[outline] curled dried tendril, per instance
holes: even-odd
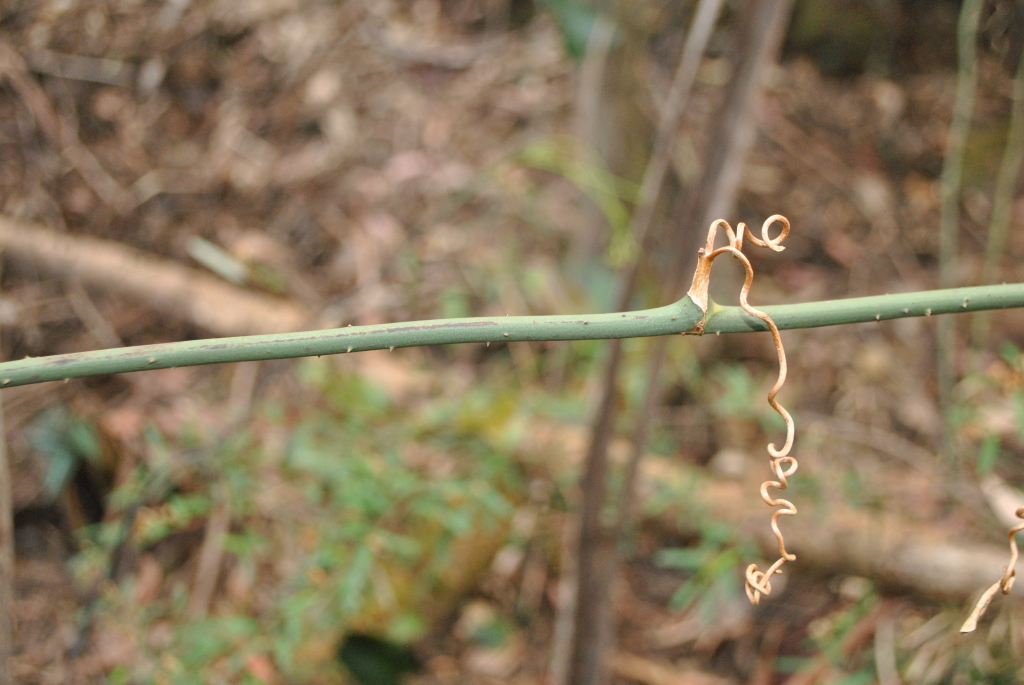
[[[795,425],[789,413],[775,398],[785,382],[787,374],[787,360],[779,331],[773,320],[765,313],[751,306],[747,299],[754,275],[752,266],[742,251],[744,236],[757,246],[779,251],[785,249],[781,244],[790,232],[789,220],[780,215],[773,215],[763,223],[760,238],[756,237],[743,222],[735,230],[724,220],[715,221],[710,226],[706,245],[698,252],[698,266],[689,295],[702,309],[707,310],[707,288],[712,261],[719,255],[729,253],[742,262],[746,273],[740,296],[740,305],[745,312],[764,321],[770,329],[779,359],[779,375],[767,398],[769,404],[786,421],[786,442],[780,450],[774,443],[767,445],[771,468],[777,479],[764,482],[759,490],[762,498],[770,507],[778,507],[771,517],[771,527],[777,540],[780,557],[764,572],[759,571],[756,563],[747,566],[745,591],[752,604],[757,605],[762,595],[768,595],[771,591],[770,579],[786,562],[795,560],[796,556],[786,550],[783,535],[777,522],[780,516],[797,514],[797,507],[791,502],[782,498],[773,498],[769,493],[770,488],[785,490],[788,486],[787,478],[795,473],[798,467],[797,459],[789,454],[794,441]],[[728,245],[715,249],[714,244],[719,227],[724,230],[728,239]],[[781,224],[781,231],[775,238],[769,237],[769,228],[776,223]]]
[[[1008,530],[1010,553],[1010,559],[1008,564],[1004,569],[1002,578],[991,586],[981,595],[972,612],[960,629],[960,633],[970,633],[976,629],[978,621],[985,611],[997,592],[1001,590],[1004,595],[1009,594],[1014,583],[1016,572],[1015,568],[1018,558],[1018,547],[1015,537],[1016,533],[1024,530],[1024,520]],[[1018,518],[1024,519],[1024,507],[1019,507],[1015,513]]]

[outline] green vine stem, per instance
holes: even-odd
[[[766,323],[736,307],[723,307],[709,300],[707,317],[700,306],[687,296],[673,304],[653,309],[622,313],[561,316],[529,316],[447,319],[362,326],[307,332],[198,340],[75,353],[0,363],[0,388],[118,373],[218,363],[303,357],[392,348],[462,343],[493,343],[623,338],[683,334],[751,332],[768,330]],[[927,291],[789,305],[766,306],[762,308],[782,330],[1015,307],[1024,307],[1024,283]]]

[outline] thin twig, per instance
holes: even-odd
[[[44,91],[28,72],[28,67],[18,53],[7,44],[0,42],[0,76],[5,76],[32,114],[39,128],[50,142],[79,173],[97,196],[121,215],[127,215],[139,204],[133,193],[126,189],[107,172],[92,152],[81,143],[74,128],[57,114]]]
[[[599,14],[594,20],[587,43],[586,51],[580,72],[580,82],[575,110],[576,114],[574,125],[576,138],[588,145],[594,145],[596,134],[596,129],[599,111],[600,97],[603,87],[604,75],[615,32],[615,25]]]
[[[671,155],[672,139],[689,99],[696,74],[722,5],[722,0],[701,0],[694,17],[667,97],[661,109],[652,153],[645,170],[640,189],[638,204],[631,217],[630,232],[641,248],[639,256],[628,268],[620,288],[618,309],[626,309],[632,296],[638,275],[650,246],[651,233],[650,228]],[[634,435],[634,443],[642,443],[647,440]],[[660,362],[652,367],[651,373],[656,375]],[[635,473],[636,465],[632,464],[626,469]],[[645,436],[647,430],[642,426],[639,431]],[[661,354],[656,350],[655,358]]]
[[[75,314],[85,326],[89,333],[99,345],[105,348],[123,347],[125,345],[114,328],[98,309],[78,279],[72,277],[68,284],[67,300]]]
[[[231,519],[230,496],[225,485],[221,484],[214,489],[212,509],[206,525],[188,608],[188,614],[194,618],[201,618],[208,613],[224,558],[224,540],[229,529]],[[232,375],[226,406],[230,423],[237,429],[248,420],[257,383],[260,366],[258,362],[247,362],[236,366]]]
[[[630,232],[639,244],[644,245],[647,238],[657,201],[670,161],[673,135],[678,127],[680,118],[687,105],[697,71],[721,8],[723,0],[702,0],[698,7],[687,36],[686,42],[665,103],[661,111],[651,157],[647,164],[641,185],[638,204],[631,217]]]
[[[547,682],[553,685],[560,685],[566,681],[572,654],[572,644],[574,632],[575,605],[577,596],[579,575],[577,566],[578,560],[577,548],[579,543],[580,519],[575,511],[576,507],[570,507],[564,518],[560,551],[560,572],[556,588],[555,615],[551,642],[552,646],[547,671]]]
[[[153,255],[117,242],[82,236],[72,236],[0,216],[0,246],[12,259],[37,264],[66,278],[80,281],[84,287],[116,292],[132,298],[140,298],[164,314],[180,316],[203,328],[221,335],[280,332],[299,329],[309,321],[309,314],[304,308],[284,299],[263,295],[234,286],[213,275],[200,272],[175,261],[157,258]]]
[[[615,405],[609,399],[615,396],[621,353],[621,342],[617,340],[611,343],[603,379],[602,400],[592,420],[591,441],[587,453],[583,494],[584,512],[581,521],[575,588],[587,596],[574,602],[571,609],[575,612],[572,630],[564,635],[570,645],[556,643],[553,652],[571,654],[571,669],[567,674],[575,685],[591,685],[604,679],[603,653],[611,641],[613,632],[612,622],[606,620],[612,603],[611,585],[618,568],[617,541],[622,531],[624,507],[630,510],[639,454],[630,459],[620,502],[619,522],[610,530],[605,530],[597,515],[604,506],[606,495],[607,449],[610,426],[614,425]],[[628,306],[649,247],[652,221],[659,194],[668,168],[672,139],[688,100],[695,76],[721,7],[721,0],[701,0],[691,25],[665,104],[660,113],[652,153],[645,170],[637,205],[631,217],[629,232],[640,248],[638,256],[628,266],[620,279],[617,308],[624,311]],[[634,440],[641,452],[646,439],[647,414],[642,414]],[[657,388],[651,386],[645,403],[653,406],[653,395]],[[664,343],[656,342],[656,354],[664,351]]]
[[[891,614],[887,613],[877,623],[874,636],[874,659],[879,685],[902,685],[898,670],[895,647],[895,620]]]
[[[26,52],[26,62],[32,71],[67,79],[78,80],[129,88],[134,80],[134,67],[129,63],[113,59],[89,57],[80,55],[60,53],[44,49],[33,49]]]
[[[1024,53],[1022,53],[1013,84],[1011,117],[1007,139],[994,193],[992,210],[988,230],[987,241],[980,282],[983,285],[995,283],[998,279],[1011,218],[1016,186],[1024,159]],[[991,316],[984,314],[976,314],[972,323],[972,336],[976,344],[984,344],[988,336]]]
[[[955,287],[957,280],[957,266],[961,184],[964,153],[975,101],[976,85],[977,33],[981,9],[984,4],[982,0],[965,0],[962,6],[957,30],[959,65],[955,104],[946,147],[945,159],[941,177],[941,214],[939,234],[939,281],[941,287]],[[956,336],[953,320],[943,319],[936,323],[937,367],[940,405],[944,413],[948,411],[956,375]],[[951,453],[951,442],[948,434],[944,440],[946,453]]]
[[[188,615],[194,618],[200,618],[206,615],[215,590],[223,556],[223,543],[230,524],[230,509],[227,494],[219,492],[214,495],[214,500],[205,531],[192,590],[189,600]]]

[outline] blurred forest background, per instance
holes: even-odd
[[[770,474],[763,446],[784,433],[764,399],[777,371],[768,335],[426,348],[312,359],[165,370],[4,390],[2,397],[13,482],[16,567],[11,675],[15,683],[500,683],[692,685],[1024,683],[1024,602],[999,596],[975,635],[956,633],[977,591],[997,579],[1006,560],[1006,526],[1024,494],[1024,317],[1013,311],[956,322],[955,385],[940,398],[933,318],[784,333],[791,377],[780,399],[795,413],[800,471],[790,480],[799,515],[781,522],[797,558],[757,608],[744,597],[742,569],[775,553],[758,484]],[[669,304],[683,294],[710,217],[753,223],[782,212],[795,227],[782,254],[754,250],[754,305],[937,288],[943,172],[957,86],[959,3],[945,0],[681,0],[9,0],[0,6],[0,322],[3,359],[148,343],[440,317],[598,312]],[[1000,174],[1014,141],[1014,93],[1024,99],[1024,3],[988,0],[969,41],[977,50],[977,84],[957,195],[955,284],[1024,280],[1024,198],[1017,168]],[[742,274],[720,262],[711,285],[715,300],[734,304]],[[998,214],[1010,222],[1007,242],[984,256]]]

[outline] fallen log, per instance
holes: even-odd
[[[160,313],[185,319],[217,336],[234,336],[291,332],[301,330],[308,325],[310,315],[304,308],[289,301],[236,287],[202,271],[110,241],[60,233],[0,216],[0,249],[13,260],[30,262],[47,271],[78,280],[86,286],[142,300]]]
[[[961,601],[974,595],[994,577],[998,577],[1007,561],[1006,544],[988,543],[956,536],[940,523],[929,524],[912,521],[894,513],[851,508],[838,501],[830,501],[827,510],[812,511],[806,506],[799,515],[782,520],[788,547],[795,553],[800,568],[827,575],[841,574],[868,577],[886,589],[906,591],[925,597]],[[696,468],[649,455],[643,466],[643,489],[650,493],[658,481],[685,483],[693,490],[705,515],[733,524],[744,538],[756,540],[767,556],[777,553],[777,544],[769,526],[766,508],[751,483],[712,478]],[[666,533],[699,532],[686,529],[696,517],[675,508],[647,518],[646,524]],[[1024,596],[1024,587],[1014,587],[1012,595]]]

